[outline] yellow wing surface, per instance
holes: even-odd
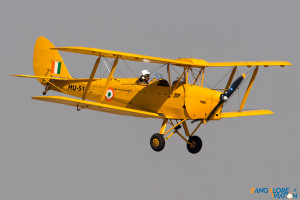
[[[49,77],[44,76],[40,76],[28,75],[9,75],[15,77],[31,78],[35,78],[46,79],[61,80],[68,80],[68,79],[57,77],[47,76]]]
[[[283,67],[287,65],[293,65],[290,62],[286,61],[236,61],[232,62],[209,62],[209,66],[212,67],[220,67],[237,66],[249,66],[247,67],[256,66],[266,66],[264,67],[273,66],[279,66]]]
[[[132,109],[109,105],[106,104],[77,99],[59,96],[35,96],[37,97],[32,97],[32,99],[37,100],[56,103],[72,106],[77,107],[81,109],[87,109],[115,114],[131,116],[137,117],[148,118],[169,118],[166,116],[162,116],[156,113]],[[269,110],[247,110],[249,111],[235,112],[222,112],[221,114],[221,118],[225,118],[242,117],[247,116],[264,115],[273,114],[273,112]]]
[[[32,97],[32,99],[49,102],[57,103],[72,106],[77,107],[81,109],[88,109],[98,111],[111,113],[121,115],[131,116],[145,118],[166,118],[166,116],[160,116],[159,114],[150,112],[132,109],[109,105],[106,104],[77,99],[59,96],[35,96],[37,97]]]
[[[225,118],[240,117],[248,116],[263,115],[273,114],[273,112],[269,110],[247,110],[249,111],[235,112],[222,112],[221,114],[221,118]]]
[[[137,61],[141,62],[152,63],[165,64],[169,63],[170,64],[186,66],[192,64],[190,63],[185,61],[168,59],[164,58],[154,57],[136,54],[114,51],[107,50],[94,48],[80,47],[59,47],[51,49],[55,50],[83,54],[98,56],[102,56],[111,58],[115,58],[118,56],[125,60]]]
[[[194,68],[205,67],[219,67],[240,66],[266,66],[264,67],[271,66],[281,66],[283,67],[287,65],[293,65],[289,62],[285,61],[245,61],[223,62],[208,62],[204,60],[200,59],[188,58],[182,58],[174,60],[175,59],[170,59],[155,57],[129,53],[94,48],[80,47],[59,47],[50,49],[56,50],[75,53],[91,55],[98,56],[102,56],[111,58],[115,58],[119,55],[121,59],[135,61],[150,63],[166,64],[170,64],[178,66],[189,66]]]

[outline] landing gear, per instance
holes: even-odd
[[[186,122],[187,118],[185,119],[180,120],[182,121],[176,120],[177,124],[173,123],[171,119],[164,119],[161,128],[160,132],[155,134],[151,136],[150,142],[151,148],[155,151],[160,151],[164,149],[165,143],[170,137],[176,133],[182,139],[186,142],[188,151],[193,154],[197,153],[201,150],[202,146],[202,141],[199,136],[194,136],[194,134],[200,126],[204,121],[205,120],[201,120],[200,122],[194,130],[194,131],[190,133]],[[179,130],[181,127],[182,124],[185,132],[185,136],[180,133]],[[173,126],[172,127],[172,128],[167,131],[165,131],[167,124],[168,123]],[[168,136],[166,135],[170,133]],[[188,137],[189,139],[186,138]]]
[[[163,149],[165,145],[165,140],[162,134],[156,133],[157,134],[153,134],[150,140],[150,143],[151,147],[154,151],[158,151],[158,152],[162,150],[163,150]]]
[[[202,139],[201,141],[200,137],[196,136],[193,136],[189,137],[189,143],[187,143],[187,148],[190,153],[195,154],[199,152],[201,150],[202,146]]]
[[[46,95],[48,90],[50,89],[50,85],[49,82],[48,82],[45,87],[45,89],[42,94],[45,95]]]

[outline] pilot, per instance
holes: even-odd
[[[147,70],[142,70],[140,74],[140,78],[137,80],[137,84],[149,84],[149,82],[148,82],[150,78],[150,72]]]

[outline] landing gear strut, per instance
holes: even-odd
[[[45,89],[42,94],[45,95],[46,95],[48,90],[50,89],[50,85],[49,82],[48,82],[45,87]]]

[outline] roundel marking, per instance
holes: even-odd
[[[109,87],[107,91],[106,90],[106,94],[105,99],[108,101],[112,101],[114,97],[114,94],[115,92],[113,88]]]

